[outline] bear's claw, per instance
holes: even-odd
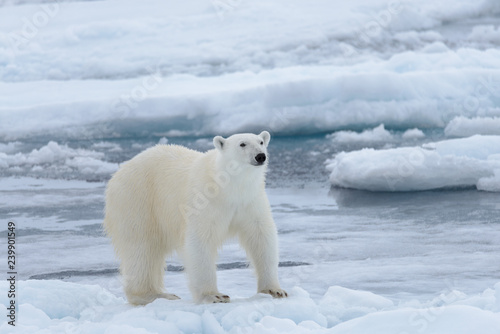
[[[178,295],[167,293],[162,293],[158,295],[158,298],[163,298],[169,300],[177,300],[181,298],[177,296]]]
[[[229,303],[230,301],[230,297],[227,295],[219,294],[216,294],[212,295],[207,295],[203,298],[203,302],[206,303]]]
[[[288,297],[288,295],[286,291],[281,289],[266,289],[262,291],[261,292],[261,293],[270,294],[272,297],[277,298],[284,298]]]

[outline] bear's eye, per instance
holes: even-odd
[[[240,147],[244,147],[247,145],[245,143],[241,143],[240,146]]]
[[[263,141],[262,142],[261,140],[260,145],[263,145]]]

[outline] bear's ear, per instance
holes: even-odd
[[[227,140],[220,136],[217,136],[213,138],[213,143],[216,149],[219,149],[217,150],[222,151],[223,148],[226,141]]]
[[[269,132],[267,131],[262,131],[259,135],[263,140],[264,141],[264,145],[267,147],[270,140],[270,136],[271,137]]]

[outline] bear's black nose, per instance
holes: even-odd
[[[255,156],[255,160],[260,164],[263,164],[264,163],[266,159],[266,155],[264,153],[260,153]]]

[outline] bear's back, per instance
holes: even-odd
[[[200,158],[205,154],[179,145],[157,145],[140,153],[122,165],[116,174],[118,174],[122,171],[132,171],[146,173],[151,175],[159,172],[163,174],[168,172],[181,173],[189,168],[193,164],[196,159]]]
[[[148,158],[146,159],[159,159],[165,162],[171,161],[174,162],[182,160],[185,161],[191,161],[202,156],[203,153],[188,148],[183,146],[170,144],[166,145],[162,144],[159,144],[140,153],[131,160],[138,159]]]
[[[127,224],[137,229],[136,223],[141,221],[156,225],[161,220],[168,220],[179,228],[181,217],[179,210],[179,205],[186,201],[187,191],[186,186],[189,182],[192,166],[202,159],[206,154],[177,145],[157,145],[140,153],[130,160],[121,165],[119,170],[115,173],[108,183],[106,191],[106,215],[104,223],[107,232],[113,234],[117,227],[116,223]]]

